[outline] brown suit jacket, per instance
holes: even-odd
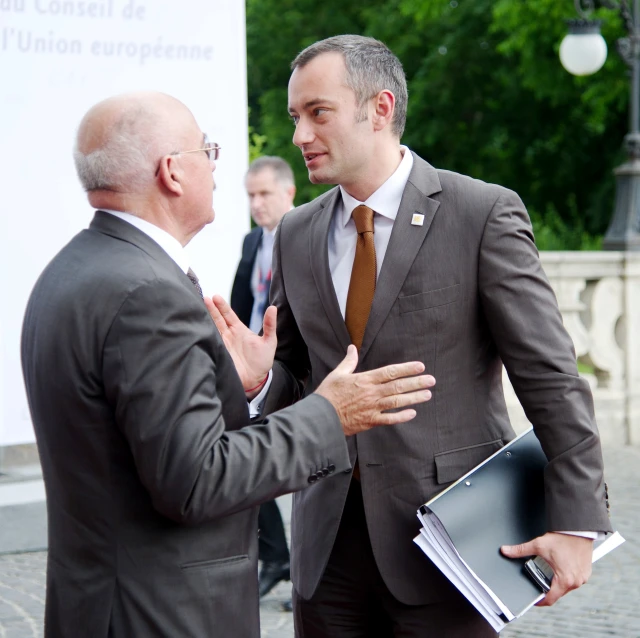
[[[432,401],[417,407],[417,418],[406,424],[375,429],[348,439],[352,464],[358,457],[367,522],[376,562],[389,590],[404,604],[424,604],[451,594],[449,585],[412,542],[419,529],[416,508],[514,437],[503,397],[501,378],[503,363],[549,460],[545,478],[549,530],[610,530],[605,503],[602,458],[589,385],[578,375],[572,342],[563,326],[556,299],[541,267],[526,209],[515,192],[432,167],[416,155],[381,270],[360,354],[359,371],[397,362],[421,360],[436,380]],[[278,344],[275,372],[266,410],[282,406],[313,390],[343,358],[350,339],[338,305],[328,265],[328,230],[340,193],[336,188],[284,217],[275,241],[271,300],[278,308]],[[351,476],[346,473],[334,481],[315,484],[294,496],[292,531],[292,578],[302,598],[311,598],[323,573],[338,527]],[[425,216],[422,227],[410,224],[414,212]]]

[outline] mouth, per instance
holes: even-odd
[[[305,161],[306,168],[311,168],[316,165],[320,161],[319,158],[323,157],[326,153],[303,153],[303,157]]]

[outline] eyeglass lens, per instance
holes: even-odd
[[[204,132],[203,137],[204,149],[209,159],[209,160],[216,161],[219,156],[220,147],[216,144],[209,141],[208,135]]]

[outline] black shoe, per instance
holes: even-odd
[[[291,599],[284,601],[282,604],[282,610],[286,612],[292,612],[292,600]]]
[[[260,597],[264,596],[280,581],[290,581],[290,569],[289,562],[264,562],[260,571],[259,578],[259,593]]]

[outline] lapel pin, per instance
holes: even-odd
[[[412,217],[411,224],[415,226],[422,226],[424,221],[424,215],[415,213]]]

